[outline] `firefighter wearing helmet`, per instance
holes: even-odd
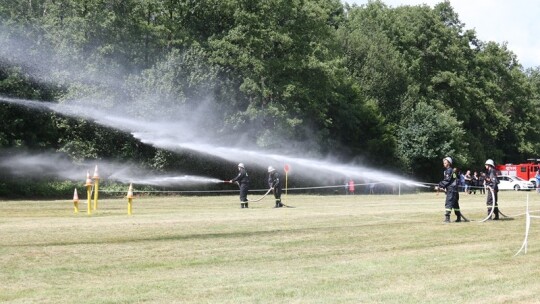
[[[494,161],[492,159],[488,159],[485,163],[486,172],[485,183],[488,190],[487,193],[487,198],[486,202],[488,219],[490,220],[492,219],[490,215],[493,213],[493,220],[499,220],[498,195],[498,184],[499,182],[496,174],[495,165]]]
[[[445,157],[443,160],[444,171],[443,174],[444,177],[435,188],[438,190],[444,190],[446,194],[445,205],[445,218],[444,222],[449,224],[452,208],[457,218],[455,222],[462,222],[462,216],[460,210],[459,203],[458,180],[456,171],[453,169],[452,164],[453,162],[451,157]]]
[[[278,208],[283,207],[281,200],[282,187],[278,172],[271,166],[269,166],[268,169],[268,184],[271,189],[272,189],[275,199],[275,207],[273,208]]]
[[[243,163],[239,163],[238,166],[238,170],[239,172],[237,176],[229,181],[230,183],[234,183],[233,182],[238,184],[240,188],[240,194],[241,208],[248,208],[248,201],[247,196],[249,188],[249,179],[248,174]]]

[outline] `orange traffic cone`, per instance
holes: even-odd
[[[133,198],[133,187],[131,183],[128,189],[127,198]]]
[[[91,180],[90,175],[88,171],[87,172],[87,176],[85,186],[92,186],[92,178]]]
[[[75,188],[74,191],[73,200],[74,202],[78,202],[79,200],[78,194],[77,192],[77,188]]]
[[[98,168],[97,164],[95,167],[94,173],[92,179],[99,179]]]
[[[75,188],[73,197],[74,209],[74,213],[78,213],[79,211],[78,205],[79,201],[78,192],[77,194],[77,189]]]

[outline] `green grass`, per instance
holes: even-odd
[[[283,202],[296,208],[273,209],[273,200],[269,198],[250,205],[250,209],[240,209],[237,196],[203,197],[145,197],[133,199],[133,216],[127,216],[127,199],[101,200],[97,211],[88,217],[85,201],[80,201],[80,214],[74,214],[72,201],[0,201],[0,302],[25,303],[264,303],[528,303],[537,301],[540,254],[540,220],[532,221],[528,252],[514,257],[523,242],[525,225],[525,205],[528,193],[531,211],[540,208],[540,195],[532,192],[500,192],[500,206],[505,215],[514,215],[514,219],[479,223],[486,211],[484,195],[461,195],[461,211],[474,222],[444,224],[444,195],[435,193],[397,196],[320,196],[288,195]]]

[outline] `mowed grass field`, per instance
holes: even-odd
[[[444,194],[326,196],[284,195],[284,203],[296,208],[273,209],[273,197],[251,204],[249,209],[240,209],[237,196],[191,197],[187,196],[134,198],[132,216],[127,216],[127,199],[100,199],[98,210],[88,217],[85,200],[80,200],[80,214],[74,214],[72,201],[0,201],[0,302],[17,303],[363,303],[528,303],[540,301],[540,219],[532,221],[527,254],[514,255],[521,247],[525,234],[525,206],[528,196],[531,211],[540,210],[540,195],[533,192],[512,192],[500,192],[500,210],[514,219],[479,223],[485,215],[485,195],[461,195],[461,209],[472,222],[444,224]],[[251,200],[259,197],[255,194],[250,194]]]

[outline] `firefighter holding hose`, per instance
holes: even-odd
[[[452,208],[457,218],[455,222],[462,222],[462,216],[460,211],[459,202],[458,181],[456,171],[452,167],[452,158],[448,157],[443,158],[444,173],[444,177],[435,188],[437,190],[444,190],[446,194],[445,205],[445,218],[444,222],[449,224]]]
[[[229,181],[231,183],[236,183],[239,185],[240,189],[240,194],[241,208],[248,208],[248,201],[247,196],[249,188],[249,179],[248,174],[243,163],[239,163],[238,166],[238,170],[239,172],[237,176]]]
[[[282,191],[281,184],[278,172],[271,166],[269,166],[268,169],[269,176],[268,179],[268,184],[271,189],[272,189],[275,199],[275,208],[279,208],[284,206],[283,205],[281,201],[281,195]]]
[[[494,161],[492,159],[488,159],[485,163],[486,172],[485,183],[487,190],[488,188],[487,194],[487,198],[486,202],[488,219],[491,220],[492,208],[493,210],[493,216],[494,214],[493,220],[499,220],[498,195],[498,184],[499,182],[496,173]]]

